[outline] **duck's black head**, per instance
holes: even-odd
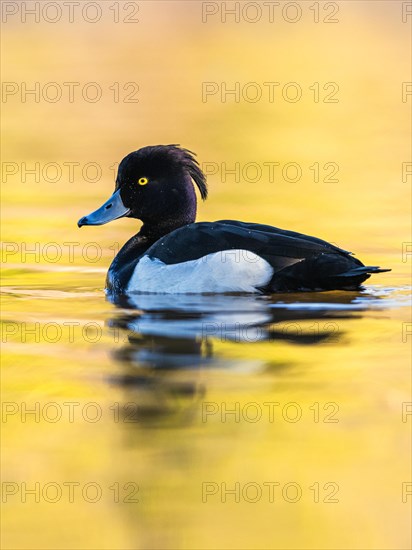
[[[144,224],[142,231],[160,233],[167,232],[175,228],[195,221],[197,202],[193,182],[198,186],[202,199],[206,199],[207,195],[206,179],[193,153],[176,145],[159,145],[145,147],[129,154],[122,160],[119,166],[114,193],[107,202],[94,212],[80,219],[77,225],[100,225],[125,216],[140,219]]]

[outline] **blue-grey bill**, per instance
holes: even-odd
[[[116,191],[100,208],[86,216],[82,217],[78,222],[78,227],[85,225],[102,225],[119,218],[126,216],[130,213],[130,209],[124,205],[120,195],[120,190]]]

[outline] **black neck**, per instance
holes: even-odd
[[[159,239],[165,235],[177,229],[194,221],[191,216],[183,216],[177,219],[176,218],[165,220],[161,222],[152,222],[148,220],[144,221],[144,222],[139,232],[136,236],[139,237],[144,238],[151,242],[151,244]]]

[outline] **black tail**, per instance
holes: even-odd
[[[369,278],[371,274],[380,273],[384,272],[391,271],[391,269],[382,269],[377,266],[359,266],[350,269],[347,271],[337,274],[330,278],[330,283],[333,284],[335,289],[351,290],[355,290],[359,288],[361,284]]]
[[[382,269],[377,266],[369,266],[359,265],[360,261],[348,255],[326,254],[322,254],[314,258],[311,258],[301,261],[275,272],[269,284],[269,290],[272,292],[279,292],[302,290],[355,290],[359,289],[360,285],[369,278],[371,274],[392,271],[389,269]]]
[[[343,273],[338,274],[333,277],[356,277],[360,276],[391,271],[391,269],[380,268],[379,266],[361,266],[349,270]]]

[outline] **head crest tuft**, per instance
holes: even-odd
[[[169,149],[174,157],[177,158],[187,171],[198,188],[202,199],[204,200],[207,198],[208,194],[207,184],[205,175],[201,169],[196,157],[195,159],[196,154],[188,149],[183,148],[176,144],[169,144],[171,145],[163,146]]]

